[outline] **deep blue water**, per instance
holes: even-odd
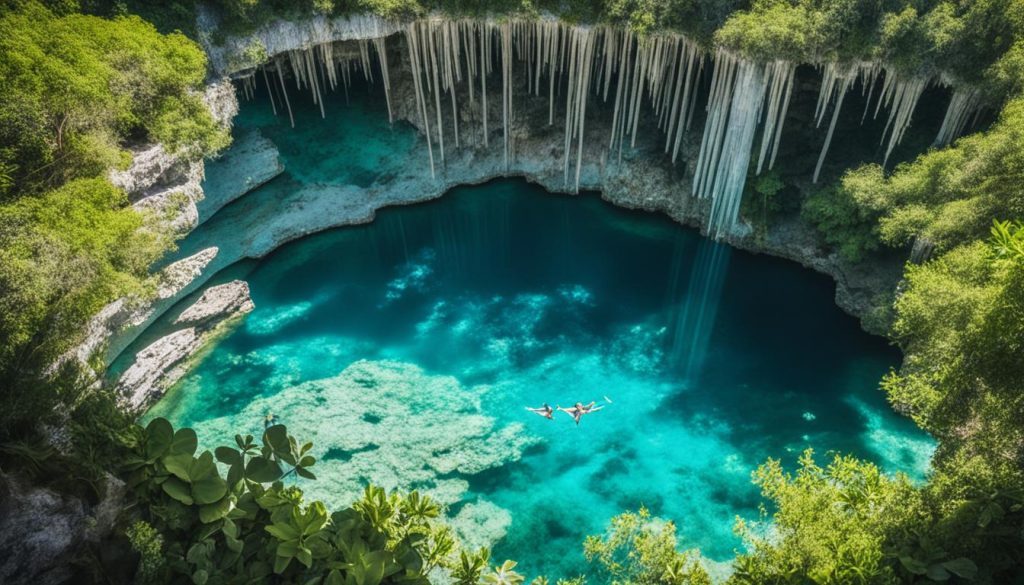
[[[769,456],[792,464],[803,449],[852,453],[919,477],[925,472],[933,444],[908,421],[891,412],[877,388],[880,377],[900,360],[884,340],[867,335],[834,305],[832,281],[789,262],[728,249],[659,216],[617,209],[592,194],[559,197],[518,179],[456,189],[436,202],[381,211],[372,224],[334,230],[285,245],[268,257],[235,265],[219,278],[245,278],[257,308],[232,334],[219,341],[194,371],[151,412],[197,428],[207,448],[262,427],[260,416],[272,410],[300,437],[316,435],[320,481],[302,483],[308,494],[341,504],[347,483],[371,480],[406,489],[445,485],[455,515],[468,503],[487,502],[508,512],[511,524],[480,528],[508,532],[495,547],[495,558],[516,558],[526,573],[568,577],[583,570],[582,539],[601,530],[612,515],[644,505],[655,515],[676,520],[684,547],[696,546],[710,559],[727,560],[739,544],[731,529],[736,516],[755,518],[760,500],[749,473]],[[260,127],[281,149],[289,173],[247,197],[258,197],[293,182],[357,183],[375,180],[373,161],[352,160],[358,172],[344,170],[344,157],[332,156],[331,137],[347,133],[344,149],[361,142],[356,128],[373,128],[381,107],[339,108],[324,121],[300,104],[295,132],[256,104],[243,107],[241,127]],[[390,394],[374,381],[361,390],[334,378],[360,359],[397,374]],[[525,411],[525,406],[594,401],[606,407],[575,425],[564,413],[549,421]],[[472,460],[475,472],[427,470],[416,457]],[[519,460],[501,463],[503,441],[524,453]],[[362,136],[371,151],[379,141],[399,138]],[[406,406],[399,423],[388,426],[388,416]],[[417,366],[409,371],[385,361]]]

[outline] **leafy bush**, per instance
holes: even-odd
[[[637,513],[627,512],[611,519],[607,533],[599,536],[589,536],[584,543],[584,554],[588,562],[595,566],[593,575],[599,583],[641,585],[711,585],[711,580],[700,561],[690,553],[677,551],[676,527],[673,522],[652,518],[646,508],[641,508]]]
[[[68,180],[99,175],[120,160],[120,144],[126,140],[146,139],[162,141],[172,148],[190,146],[194,140],[206,152],[225,145],[226,131],[217,127],[197,96],[206,75],[206,59],[200,47],[180,34],[162,35],[138,17],[121,17],[111,20],[77,14],[57,16],[37,3],[26,2],[0,16],[0,76],[6,81],[0,88],[0,145],[0,161],[16,192],[35,192],[59,186]]]
[[[749,552],[738,556],[731,584],[784,583],[814,583],[824,585],[840,585],[899,582],[899,570],[886,548],[888,536],[905,524],[920,523],[923,514],[919,496],[905,476],[888,477],[872,464],[861,462],[851,457],[836,457],[826,468],[818,467],[809,449],[800,459],[800,467],[795,476],[786,472],[778,460],[771,459],[755,471],[754,480],[777,510],[772,517],[774,527],[769,534],[763,525],[737,521],[737,532],[745,539]]]
[[[289,478],[315,479],[311,443],[300,444],[281,424],[267,428],[259,447],[250,436],[236,436],[235,444],[196,454],[199,442],[191,428],[174,430],[164,418],[150,421],[126,467],[128,481],[143,510],[143,516],[164,537],[165,579],[190,579],[195,583],[223,583],[261,581],[275,575],[284,582],[360,585],[387,583],[428,584],[426,575],[436,567],[448,567],[459,583],[514,583],[514,562],[486,572],[487,555],[463,553],[457,562],[450,560],[457,544],[451,530],[437,520],[442,508],[429,498],[413,492],[403,497],[371,486],[353,507],[330,514],[321,502],[306,503],[298,486],[284,484]],[[219,473],[218,462],[226,468],[226,476]],[[133,542],[140,540],[138,529]]]

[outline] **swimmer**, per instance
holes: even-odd
[[[279,424],[279,417],[269,412],[264,418],[264,423],[265,429],[275,425]]]
[[[592,413],[602,409],[605,406],[595,406],[596,402],[593,401],[585,406],[580,402],[575,403],[573,407],[569,408],[565,408],[558,406],[557,409],[570,415],[578,426],[583,415]]]
[[[536,414],[544,417],[550,420],[553,419],[553,415],[554,409],[547,404],[548,403],[543,403],[542,407],[536,408],[526,407],[526,411],[527,410]]]

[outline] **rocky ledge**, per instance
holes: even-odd
[[[212,338],[222,333],[227,326],[237,321],[236,317],[246,314],[254,308],[246,281],[235,281],[208,288],[196,302],[187,308],[173,321],[173,325],[180,328],[156,340],[136,354],[134,363],[122,374],[117,384],[117,391],[123,405],[132,412],[140,412],[156,400],[188,371],[189,359]]]

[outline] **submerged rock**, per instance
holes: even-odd
[[[298,439],[315,443],[317,481],[299,481],[308,498],[322,500],[333,508],[346,506],[359,497],[368,482],[388,489],[421,490],[447,505],[460,501],[469,487],[467,479],[474,474],[518,461],[527,447],[536,443],[519,422],[502,427],[481,411],[481,398],[487,387],[464,388],[454,377],[429,375],[415,365],[397,362],[361,360],[349,366],[336,377],[302,383],[270,396],[254,399],[236,414],[200,422],[193,425],[207,447],[228,441],[237,433],[260,433],[265,415],[275,413]],[[491,525],[487,533],[494,535],[501,531]]]
[[[488,501],[482,500],[478,502],[466,504],[450,521],[450,525],[455,531],[462,545],[469,550],[474,550],[484,547],[491,547],[495,543],[505,537],[512,522],[511,514],[506,510]]]

